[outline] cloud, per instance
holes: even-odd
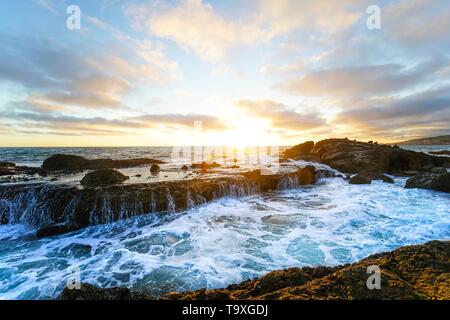
[[[302,62],[295,62],[293,63],[287,64],[279,66],[278,65],[268,64],[263,65],[260,69],[260,73],[264,75],[264,76],[279,75],[288,75],[294,73],[296,73],[303,70],[305,66]]]
[[[83,135],[98,134],[139,134],[146,130],[155,129],[163,129],[176,132],[181,129],[185,130],[194,129],[195,122],[201,122],[203,130],[210,131],[220,131],[229,127],[220,119],[213,116],[201,114],[141,114],[134,116],[126,116],[119,118],[93,117],[79,116],[69,114],[58,109],[47,108],[48,106],[35,105],[29,101],[16,102],[9,103],[5,111],[0,113],[1,118],[21,124],[15,132],[23,132],[23,130],[34,129],[32,131],[56,134],[58,133],[65,134]]]
[[[444,46],[448,48],[450,39],[450,13],[447,0],[410,0],[408,1],[396,2],[385,7],[382,12],[382,28],[396,41],[404,45],[423,49],[425,48],[429,49],[434,46],[435,48]]]
[[[355,66],[326,69],[311,72],[299,78],[295,78],[287,80],[275,86],[293,95],[318,96],[329,96],[343,98],[347,98],[366,97],[374,95],[384,95],[399,92],[406,89],[411,90],[429,80],[433,73],[443,67],[444,60],[434,59],[413,67],[394,64]]]
[[[440,134],[449,133],[448,123],[450,123],[450,103],[449,86],[445,86],[437,89],[432,89],[428,90],[401,98],[393,98],[382,101],[367,101],[356,108],[340,112],[332,122],[337,124],[341,123],[351,127],[354,133],[359,132],[367,135],[374,134],[389,137],[401,137],[409,135],[418,136],[425,136],[427,132]]]
[[[352,0],[330,1],[323,0],[309,1],[287,0],[279,0],[275,1],[269,0],[258,0],[259,11],[262,18],[269,26],[269,32],[271,36],[289,33],[297,29],[302,28],[311,29],[315,30],[319,29],[323,32],[336,33],[352,25],[365,11],[368,1]]]
[[[0,81],[16,83],[28,89],[29,95],[45,104],[58,104],[86,108],[120,108],[125,107],[122,101],[122,97],[133,90],[137,85],[160,85],[176,81],[179,77],[178,65],[166,57],[162,48],[156,47],[149,41],[139,41],[132,39],[127,39],[127,47],[118,46],[118,50],[109,50],[105,48],[98,48],[95,42],[91,42],[91,47],[87,49],[83,46],[77,50],[67,45],[61,45],[49,40],[45,40],[29,37],[0,34]]]
[[[286,130],[301,131],[317,130],[327,124],[320,114],[311,112],[305,113],[299,113],[289,108],[283,104],[272,100],[237,100],[237,106],[249,116],[269,120],[272,128],[279,130],[286,131]]]
[[[228,21],[215,11],[211,5],[204,3],[200,0],[185,0],[174,6],[165,6],[158,8],[157,12],[152,11],[149,17],[145,17],[147,26],[152,34],[162,38],[166,38],[174,41],[180,45],[193,51],[200,56],[208,60],[219,60],[223,58],[229,50],[238,45],[243,44],[251,44],[258,40],[262,35],[260,30],[255,25],[232,21]],[[133,7],[128,10],[128,13],[136,18],[136,12],[142,12],[142,7]],[[137,17],[142,19],[142,15]]]
[[[201,0],[182,0],[171,6],[157,1],[150,1],[143,5],[132,5],[127,8],[126,14],[130,16],[135,27],[146,27],[152,35],[172,40],[181,46],[194,52],[203,59],[214,61],[222,60],[230,50],[237,47],[265,43],[277,36],[288,34],[300,28],[325,31],[332,33],[338,32],[352,25],[365,10],[363,3],[368,1],[348,0],[333,2],[323,0],[309,1],[287,0],[259,0],[250,2],[252,8],[247,8],[242,16],[230,18],[222,14],[211,5]]]

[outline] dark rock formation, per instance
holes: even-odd
[[[88,187],[106,186],[110,185],[119,184],[130,178],[115,170],[109,169],[100,169],[86,174],[82,180],[80,181],[81,185]]]
[[[146,158],[141,158],[121,160],[103,159],[99,159],[89,160],[79,156],[73,155],[56,154],[51,156],[44,161],[42,168],[48,171],[63,171],[67,172],[87,170],[104,169],[114,169],[134,167],[155,164],[160,164],[164,163],[163,161]]]
[[[307,142],[300,144],[297,145],[291,148],[286,150],[284,153],[284,157],[294,159],[299,157],[297,156],[302,156],[309,155],[311,154],[314,147],[314,142],[312,141],[307,141]]]
[[[407,246],[388,253],[375,254],[354,264],[335,267],[299,268],[294,268],[272,272],[258,279],[230,286],[225,289],[209,290],[200,290],[191,292],[169,293],[163,298],[170,299],[205,300],[218,299],[338,299],[450,299],[449,285],[450,281],[450,270],[447,265],[450,258],[450,241],[433,241],[423,245]],[[381,270],[381,290],[369,290],[366,285],[368,277],[367,266],[377,265]]]
[[[159,166],[160,165],[154,164],[153,164],[150,169],[151,174],[154,175],[158,174],[161,170]]]
[[[429,165],[438,166],[443,166],[449,160],[445,157],[439,157],[389,146],[371,143],[367,143],[345,139],[326,139],[316,143],[310,154],[306,155],[302,153],[303,149],[298,146],[292,148],[285,151],[284,156],[296,160],[310,160],[312,155],[317,157],[318,161],[328,165],[342,172],[351,173],[359,173],[369,170],[379,172],[394,173],[398,173],[402,171],[422,170],[423,166]]]
[[[11,162],[0,161],[0,168],[12,168],[16,167],[16,164]]]
[[[42,168],[23,166],[17,166],[15,163],[3,161],[0,161],[0,176],[13,176],[22,174],[27,175],[33,175],[37,174],[43,176],[47,175],[46,174],[45,170],[41,169]]]
[[[187,171],[189,168],[188,169],[187,165],[183,165],[181,169],[183,171]]]
[[[190,166],[194,169],[201,169],[201,171],[206,172],[211,169],[217,168],[221,167],[221,165],[215,162],[209,163],[204,161],[200,163],[195,163]]]
[[[229,300],[233,299],[298,300],[347,300],[390,299],[394,300],[407,299],[437,299],[446,300],[450,299],[450,271],[448,267],[450,256],[450,241],[432,241],[422,245],[404,246],[391,252],[375,254],[356,263],[333,267],[316,267],[292,268],[284,270],[273,271],[258,279],[246,281],[235,285],[231,285],[224,289],[208,290],[201,290],[167,294],[161,299],[170,300]],[[80,299],[99,300],[128,299],[154,299],[144,294],[134,293],[122,288],[112,288],[102,289],[89,285],[83,284],[80,290],[70,290],[66,288],[61,295],[59,299],[72,300]],[[367,268],[374,265],[379,266],[381,273],[381,289],[368,290],[367,281],[371,274],[367,272]]]
[[[143,293],[132,293],[129,289],[125,288],[110,288],[102,289],[97,287],[90,284],[82,283],[79,290],[75,288],[71,289],[66,287],[61,294],[59,298],[61,300],[154,300],[153,296]]]
[[[447,169],[443,167],[435,167],[430,170],[431,173],[440,174],[447,173]]]
[[[22,223],[36,227],[40,237],[58,234],[75,230],[91,225],[108,223],[140,215],[156,213],[161,214],[184,211],[196,205],[202,204],[225,196],[240,197],[271,190],[277,190],[293,188],[312,183],[320,177],[333,176],[335,172],[330,172],[310,166],[296,171],[280,173],[269,175],[261,175],[260,170],[230,176],[216,177],[203,176],[195,179],[133,184],[120,184],[124,177],[113,170],[102,170],[90,173],[83,179],[84,189],[71,185],[41,183],[22,185],[0,186],[0,223],[5,224]]]
[[[450,173],[435,174],[433,173],[427,173],[423,172],[425,173],[420,173],[411,178],[406,181],[405,188],[421,188],[435,190],[435,191],[450,192]]]
[[[364,171],[350,178],[349,183],[354,184],[371,184],[373,180],[381,180],[387,183],[394,183],[394,180],[388,176],[385,175],[377,172],[371,171]]]
[[[435,155],[450,155],[450,150],[443,150],[441,151],[432,151],[427,153],[429,153]]]

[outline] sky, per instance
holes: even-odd
[[[0,2],[0,146],[141,146],[208,145],[238,146],[253,145],[292,145],[305,141],[336,137],[391,142],[450,133],[450,2],[446,0],[404,0],[400,1],[350,0],[333,1],[269,0],[188,0],[172,1],[150,0],[16,0]],[[80,28],[68,28],[67,20],[74,16],[66,11],[71,4],[80,8]],[[380,23],[373,29],[373,20]],[[379,8],[379,16],[372,10]]]

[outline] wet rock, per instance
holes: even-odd
[[[196,163],[192,164],[192,168],[195,169],[201,169],[201,171],[206,172],[211,169],[216,168],[217,168],[221,167],[221,165],[215,162],[209,163],[204,161],[200,163]]]
[[[41,228],[37,230],[36,236],[39,238],[49,237],[51,236],[58,235],[70,232],[79,229],[79,227],[75,225],[71,225],[66,223],[56,223],[54,224],[48,225]]]
[[[405,188],[421,188],[435,190],[435,191],[450,192],[450,173],[434,174],[436,173],[419,173],[406,181]]]
[[[109,169],[99,169],[101,170],[96,170],[85,175],[81,181],[81,185],[88,187],[106,186],[109,185],[119,184],[125,181],[130,178],[115,170]]]
[[[433,173],[440,174],[447,173],[447,169],[443,167],[435,167],[431,169],[430,172]]]
[[[419,171],[400,171],[399,173],[402,175],[406,176],[410,176],[411,177],[416,175],[420,173]]]
[[[68,172],[85,170],[106,169],[116,169],[134,167],[155,164],[161,164],[165,162],[153,159],[145,158],[127,159],[123,160],[101,159],[88,160],[83,157],[74,155],[57,154],[51,156],[44,161],[42,168],[48,171],[64,171]]]
[[[316,181],[316,168],[313,166],[309,165],[301,169],[296,173],[298,173],[300,185],[307,185],[314,184]]]
[[[316,143],[309,154],[301,154],[299,145],[285,151],[284,155],[295,160],[309,160],[313,157],[317,157],[317,161],[328,165],[342,172],[349,173],[359,173],[370,170],[387,173],[398,173],[402,171],[420,171],[425,165],[441,166],[448,161],[445,157],[440,157],[389,146],[372,143],[367,143],[345,139],[326,139]]]
[[[0,161],[0,168],[12,168],[16,167],[16,164],[15,164],[11,162]]]
[[[385,175],[377,172],[370,171],[366,171],[356,175],[351,178],[350,177],[349,183],[352,184],[371,184],[373,180],[382,180],[383,182],[390,183],[394,183],[394,180],[388,176]]]
[[[432,241],[422,245],[408,246],[397,249],[392,252],[376,254],[355,263],[336,267],[296,268],[274,271],[258,279],[244,282],[222,289],[193,291],[167,294],[162,299],[201,300],[212,299],[217,296],[223,299],[299,299],[303,300],[312,299],[342,300],[375,299],[450,299],[450,293],[448,286],[450,275],[448,264],[450,257],[450,241]],[[366,268],[373,265],[379,266],[381,273],[381,290],[369,290],[366,284],[368,276]]]
[[[61,300],[154,300],[154,297],[148,294],[142,293],[133,293],[127,288],[99,288],[90,284],[82,283],[79,290],[75,288],[71,289],[66,287],[61,294],[59,298]]]
[[[161,170],[159,166],[160,165],[154,164],[153,164],[150,169],[151,174],[154,175],[158,174]]]
[[[433,151],[429,152],[430,154],[437,155],[450,155],[450,150],[443,150],[441,151]]]
[[[56,154],[49,157],[43,163],[42,168],[49,171],[73,171],[82,170],[88,165],[88,160],[80,156],[60,154]]]

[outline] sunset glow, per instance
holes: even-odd
[[[291,0],[213,1],[191,0],[169,1],[135,0],[72,1],[80,10],[80,28],[71,29],[66,26],[71,16],[64,1],[54,0],[20,1],[0,3],[0,146],[104,146],[191,145],[290,145],[310,139],[317,140],[333,136],[390,142],[449,133],[450,114],[448,88],[450,78],[448,49],[450,44],[449,32],[450,24],[444,1],[375,1],[382,14],[380,29],[369,30],[367,9],[374,1],[297,1]],[[203,123],[202,137],[193,138],[195,121]],[[434,28],[425,21],[435,21],[439,28]]]

